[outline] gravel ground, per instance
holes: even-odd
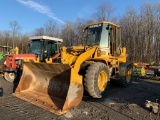
[[[14,88],[13,84],[6,81],[1,77],[0,78],[0,119],[5,120],[39,120],[73,120],[83,120],[81,119],[88,120],[149,120],[149,109],[145,108],[144,104],[146,100],[150,100],[154,102],[155,102],[158,98],[160,102],[160,81],[145,79],[134,80],[132,85],[130,87],[126,88],[120,87],[119,85],[115,85],[115,83],[111,83],[110,88],[107,92],[107,97],[103,99],[92,99],[85,97],[83,99],[79,106],[69,111],[67,114],[59,116],[44,110],[27,102],[24,101],[13,96],[12,95]],[[153,120],[158,116],[156,114],[152,114],[152,115]]]

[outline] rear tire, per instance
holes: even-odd
[[[100,98],[104,96],[109,84],[109,71],[107,67],[104,63],[97,62],[92,64],[88,67],[88,68],[85,75],[84,81],[84,85],[85,89],[90,96],[94,98]]]
[[[14,81],[16,78],[16,73],[14,72],[4,72],[4,79],[10,82],[14,82]]]
[[[121,63],[120,66],[120,83],[123,87],[127,87],[131,85],[132,77],[132,65],[128,63]]]

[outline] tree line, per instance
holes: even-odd
[[[21,31],[21,27],[17,21],[12,21],[9,23],[10,27],[10,30],[6,30],[0,31],[0,40],[1,44],[0,45],[4,45],[11,46],[14,48],[16,45],[19,49],[20,53],[27,53],[27,51],[28,45],[27,47],[28,40],[30,36],[43,35],[62,38],[64,42],[63,44],[67,46],[77,45],[78,44],[82,43],[82,42],[84,38],[83,34],[83,30],[87,24],[99,21],[109,21],[113,22],[122,26],[122,46],[125,46],[127,49],[127,53],[128,55],[127,60],[131,62],[150,62],[154,60],[158,64],[160,60],[160,2],[144,2],[141,6],[139,11],[137,11],[131,6],[128,7],[123,15],[119,16],[114,16],[115,9],[112,4],[107,1],[108,2],[102,3],[96,8],[96,12],[92,14],[89,18],[84,19],[82,18],[78,18],[74,21],[67,21],[64,25],[60,26],[52,20],[50,20],[44,24],[45,25],[39,27],[34,30],[29,34],[22,34]]]

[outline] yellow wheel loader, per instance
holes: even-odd
[[[52,62],[52,58],[50,59],[46,59],[46,63],[40,63],[28,62],[24,63],[23,68],[23,73],[21,79],[17,88],[13,95],[31,103],[47,110],[56,114],[63,114],[72,108],[76,107],[81,101],[83,96],[84,90],[88,93],[88,95],[94,98],[102,98],[106,93],[110,80],[115,80],[119,81],[122,85],[126,87],[130,85],[131,81],[131,76],[132,68],[131,64],[126,62],[126,48],[121,46],[121,27],[111,22],[101,22],[90,24],[87,26],[84,32],[85,38],[84,45],[73,46],[70,48],[64,47],[64,46],[60,48],[61,56],[61,62]]]

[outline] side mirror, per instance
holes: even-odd
[[[107,25],[106,30],[109,30],[109,25]]]

